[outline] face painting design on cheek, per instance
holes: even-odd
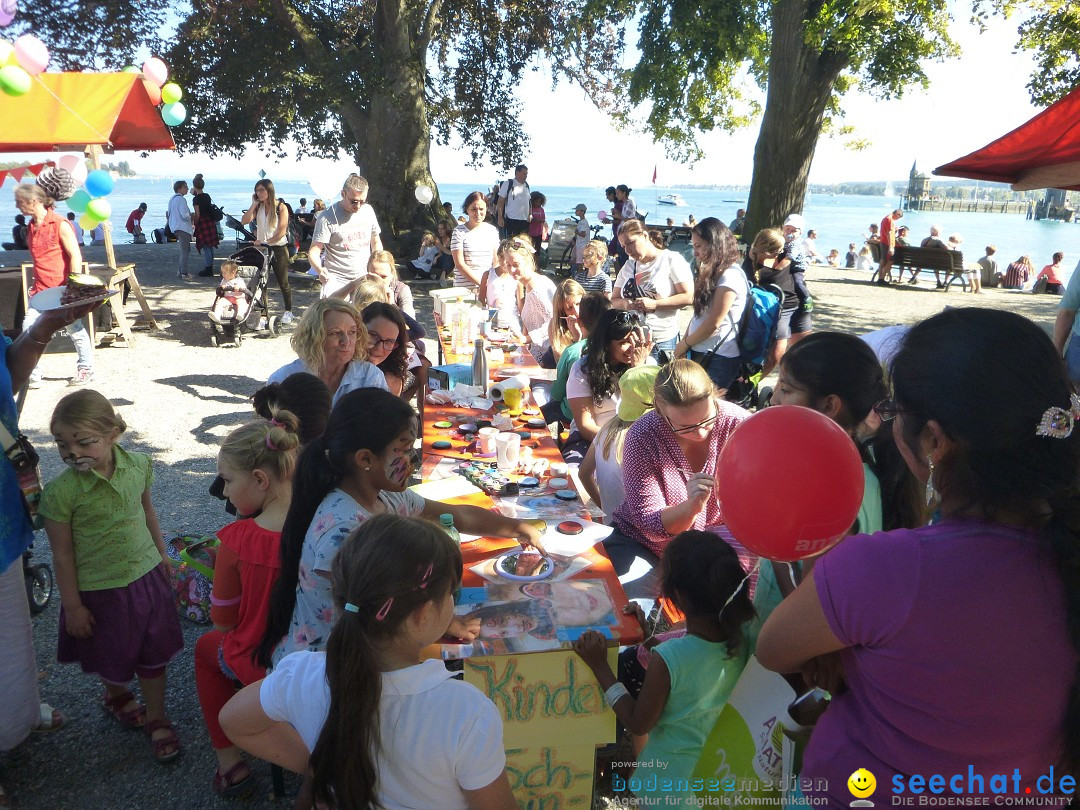
[[[386,478],[397,486],[404,486],[408,479],[411,473],[411,459],[408,454],[401,451],[394,451],[393,455],[386,465],[385,470]]]

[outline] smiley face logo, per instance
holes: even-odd
[[[871,772],[864,768],[860,768],[850,776],[847,784],[850,792],[853,796],[860,799],[864,799],[872,795],[876,789],[876,778]]]

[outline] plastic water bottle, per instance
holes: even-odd
[[[443,529],[454,541],[459,547],[461,543],[460,534],[454,524],[453,514],[445,513],[440,515],[440,524]]]
[[[474,343],[474,350],[472,366],[472,384],[479,387],[486,393],[489,376],[488,361],[485,349],[484,338],[477,338]]]

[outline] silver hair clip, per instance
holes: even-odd
[[[1075,424],[1080,418],[1080,396],[1073,392],[1070,396],[1070,405],[1069,409],[1053,406],[1049,407],[1043,414],[1036,429],[1036,435],[1046,437],[1061,439],[1068,438],[1072,434]]]

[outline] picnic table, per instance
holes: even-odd
[[[466,602],[495,593],[514,592],[521,601],[526,593],[548,593],[555,606],[556,632],[567,640],[555,647],[536,651],[503,651],[461,658],[465,680],[483,690],[498,708],[503,720],[507,770],[515,797],[524,806],[591,807],[596,746],[615,741],[615,717],[588,667],[567,647],[584,628],[566,625],[558,612],[559,600],[569,593],[586,599],[605,590],[610,600],[609,662],[616,668],[617,645],[641,642],[643,634],[634,616],[621,614],[627,598],[601,543],[577,551],[574,564],[586,566],[549,585],[547,578],[527,583],[500,578],[489,562],[519,548],[513,539],[484,537],[462,541],[464,568],[462,600]],[[534,458],[550,461],[546,474],[538,476],[540,487],[529,488],[515,498],[494,498],[461,477],[461,466],[493,463],[494,458],[477,456],[474,427],[501,412],[498,405],[487,411],[428,403],[424,418],[420,494],[432,499],[506,510],[509,502],[539,506],[539,519],[547,523],[549,536],[559,522],[574,521],[597,528],[580,499],[560,502],[561,513],[547,516],[542,509],[556,487],[573,489],[572,481],[550,481],[567,477],[551,470],[563,460],[547,429],[528,429],[515,417],[514,426]],[[445,659],[457,658],[452,639],[436,653]],[[523,474],[506,473],[511,480],[520,484]]]

